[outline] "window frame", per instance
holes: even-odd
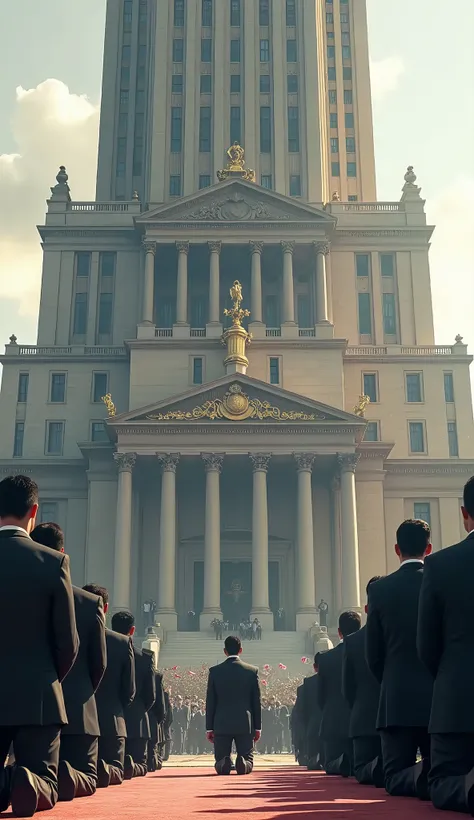
[[[422,419],[407,419],[408,443],[408,451],[410,455],[419,456],[423,456],[428,454],[428,447],[426,427],[426,421]],[[422,432],[423,438],[423,450],[412,450],[411,426],[415,424],[421,425]]]
[[[25,422],[24,420],[16,420],[14,426],[14,434],[12,454],[12,458],[23,458],[24,446]],[[17,434],[21,427],[21,446],[17,449],[17,442],[18,444]]]
[[[415,520],[423,520],[428,524],[431,530],[432,524],[432,515],[431,502],[429,501],[423,502],[425,501],[413,501],[413,516]],[[419,507],[423,506],[428,508],[428,517],[421,517],[421,515],[418,515],[416,509],[417,505]]]
[[[94,443],[105,444],[110,442],[107,432],[106,421],[103,419],[94,419],[90,421],[89,436],[89,440]],[[103,439],[94,438],[94,425],[101,425],[103,429],[105,436]]]
[[[46,523],[53,522],[58,523],[59,501],[55,500],[45,500],[39,502],[38,519],[38,523]],[[45,504],[54,505],[54,515],[44,515],[44,508]]]
[[[272,355],[268,357],[268,367],[267,365],[268,380],[269,384],[275,386],[282,386],[282,356],[276,356]],[[277,373],[278,381],[272,381],[272,363],[276,362],[277,369]]]
[[[368,419],[367,422],[366,433],[365,431],[363,442],[381,442],[381,434],[380,421],[378,420]],[[370,425],[375,425],[376,434],[376,438],[367,438],[366,435]]]
[[[173,38],[172,43],[172,62],[178,64],[184,63],[184,38]]]
[[[230,0],[230,27],[240,28],[241,26],[242,13],[240,0]]]
[[[169,197],[180,197],[182,189],[182,178],[181,174],[170,174],[169,181]],[[179,193],[175,193],[172,189],[173,187],[172,180],[174,181],[179,180]]]
[[[395,293],[391,292],[383,292],[382,295],[382,318],[383,330],[384,336],[390,336],[397,337],[398,333],[399,321],[397,310],[397,306],[396,297]],[[394,327],[394,331],[392,332],[386,329],[385,319],[386,319],[385,309],[385,305],[389,300],[384,297],[393,297]]]
[[[459,439],[456,420],[449,420],[447,423],[448,449],[449,454],[449,458],[459,458]],[[454,440],[455,447],[452,449],[452,443],[451,434],[454,434],[455,439]],[[449,427],[453,427],[452,431]],[[454,448],[455,452],[452,451]]]
[[[296,38],[288,38],[286,41],[286,58],[287,64],[294,64],[298,62],[298,46]]]
[[[415,404],[424,404],[425,402],[424,394],[423,371],[404,371],[405,395],[405,403],[410,405]],[[419,384],[420,392],[419,390],[420,399],[412,401],[409,399],[408,380],[409,376],[418,376],[419,380]]]
[[[362,371],[362,395],[369,395],[365,387],[365,376],[373,376],[375,384],[375,399],[373,399],[369,396],[371,399],[371,404],[380,404],[379,391],[379,375],[378,371]]]
[[[64,450],[65,429],[66,421],[63,419],[47,419],[45,423],[45,438],[44,451],[45,455],[50,456],[59,457],[63,456]],[[60,452],[52,452],[49,450],[50,432],[50,427],[54,424],[58,424],[62,425],[61,431],[62,431]]]
[[[238,38],[232,38],[230,41],[230,64],[241,64],[241,41],[240,37]]]
[[[100,404],[103,395],[104,396],[109,392],[110,376],[110,371],[92,371],[91,390],[91,404]],[[95,377],[99,375],[106,377],[106,389],[104,393],[97,399],[95,399]]]
[[[67,404],[67,381],[68,371],[50,371],[49,376],[48,395],[48,399],[47,404],[51,404],[55,405],[60,404]],[[56,376],[64,376],[64,386],[63,399],[59,401],[53,400],[53,378]]]
[[[189,384],[192,386],[199,386],[205,383],[206,357],[202,355],[198,356],[190,354],[189,359]],[[195,360],[201,360],[201,374],[202,382],[194,382],[195,370]]]
[[[212,62],[213,41],[212,38],[201,38],[201,53],[200,57],[201,59],[201,63],[207,64],[211,64]],[[207,52],[209,48],[209,53]]]
[[[301,174],[290,174],[289,183],[289,189],[291,197],[301,197],[302,195]],[[292,193],[292,183],[297,181],[298,179],[298,193]]]
[[[270,62],[270,40],[267,38],[260,38],[259,47],[259,62],[264,64]]]
[[[18,375],[17,396],[17,404],[26,404],[28,400],[29,382],[29,372],[25,371],[21,371]],[[26,389],[24,390],[21,389],[22,383],[22,379],[26,379]],[[21,397],[24,395],[24,398]]]
[[[373,332],[373,327],[374,323],[373,318],[373,304],[372,295],[370,291],[361,291],[357,293],[358,327],[359,336],[372,336]],[[363,330],[361,327],[361,305],[362,297],[367,297],[368,299],[369,312],[368,313],[370,329],[368,330]]]
[[[389,280],[394,280],[396,275],[396,252],[379,252],[379,263],[381,276]],[[392,272],[388,273],[383,271],[383,264],[382,260],[385,259],[392,258]]]

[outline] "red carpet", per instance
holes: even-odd
[[[52,812],[44,812],[38,815],[43,820],[142,820],[211,820],[244,817],[248,820],[313,820],[317,816],[339,820],[419,820],[453,820],[461,815],[449,812],[439,813],[429,804],[402,798],[390,798],[381,790],[359,786],[353,782],[318,774],[309,773],[296,767],[256,770],[251,776],[241,777],[233,774],[229,777],[217,777],[211,769],[193,768],[170,768],[142,780],[126,783],[121,786],[99,791],[94,797],[77,800],[69,804],[58,804]],[[9,812],[0,818],[12,817]]]

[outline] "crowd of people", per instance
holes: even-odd
[[[224,634],[229,632],[229,628],[238,633],[241,639],[254,640],[262,640],[262,626],[257,617],[252,620],[249,616],[248,618],[232,625],[228,620],[214,618],[210,624],[211,628],[214,632],[216,640],[223,640]]]

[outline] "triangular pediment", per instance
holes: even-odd
[[[327,212],[269,190],[251,182],[232,179],[215,185],[170,203],[163,204],[144,213],[136,219],[136,224],[144,227],[158,223],[183,222],[189,225],[195,223],[275,222],[284,224],[293,223],[306,223],[310,226],[328,227],[334,225],[336,220]]]
[[[147,424],[154,423],[161,425],[173,423],[185,424],[206,423],[212,424],[249,422],[257,424],[266,423],[278,425],[285,424],[330,424],[363,428],[366,422],[357,416],[247,376],[236,374],[222,378],[214,382],[196,387],[185,393],[115,417],[109,421],[112,426],[124,424]]]

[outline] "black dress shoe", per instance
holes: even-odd
[[[38,796],[33,776],[26,768],[20,767],[16,767],[12,778],[11,797],[11,803],[13,816],[20,817],[31,817],[36,813],[38,802]]]
[[[110,784],[110,771],[108,766],[103,759],[99,759],[97,766],[97,788],[107,788]]]
[[[7,766],[0,770],[0,813],[6,812],[10,804],[11,776],[12,778],[13,767]]]
[[[58,779],[58,799],[62,802],[69,802],[73,800],[75,796],[75,780],[70,766],[68,762],[64,760],[59,762]]]
[[[466,803],[468,810],[472,817],[474,817],[474,768],[465,776],[465,787]]]
[[[215,767],[217,774],[222,775],[230,775],[232,768],[232,762],[230,757],[226,757],[216,762]]]
[[[377,757],[374,761],[372,765],[372,781],[373,785],[377,788],[383,788],[385,783],[384,773],[383,768],[383,762],[381,757]]]
[[[351,762],[349,757],[347,754],[343,753],[339,759],[339,771],[340,775],[344,778],[349,778],[351,775]]]
[[[244,775],[248,774],[252,771],[251,764],[242,757],[243,756],[238,755],[236,759],[235,768],[238,775]]]
[[[416,764],[414,773],[415,781],[415,786],[416,796],[423,801],[429,801],[430,797],[428,783],[428,776],[430,768],[430,761],[426,758]]]
[[[129,755],[125,755],[124,762],[124,780],[131,780],[134,775],[134,765],[133,758]]]

